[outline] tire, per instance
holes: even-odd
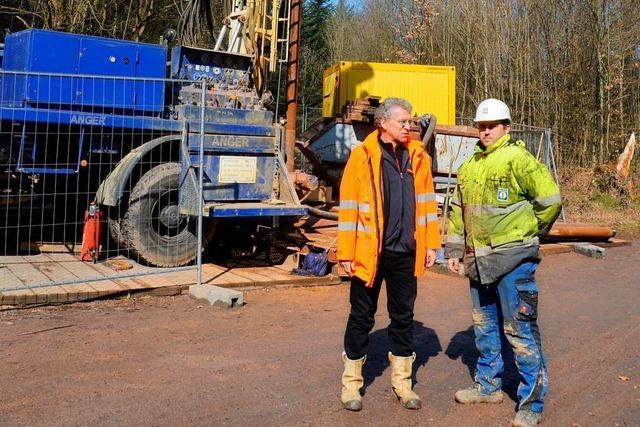
[[[120,224],[121,242],[129,249],[131,254],[144,264],[162,267],[174,267],[187,265],[197,257],[197,218],[180,214],[178,202],[179,174],[179,163],[166,163],[154,167],[144,174],[130,193],[129,204]],[[213,237],[216,221],[203,219],[202,248],[204,249]]]
[[[122,228],[121,223],[121,219],[118,217],[109,215],[107,218],[107,224],[109,232],[110,237],[117,245],[117,247],[126,248],[127,245],[121,230]]]

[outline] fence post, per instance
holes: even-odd
[[[557,171],[557,166],[555,161],[554,148],[551,141],[551,129],[546,127],[545,134],[549,153],[550,161],[550,165],[552,166],[554,177],[559,186],[560,183]],[[563,204],[561,207],[560,217],[563,222],[566,222],[564,206]]]
[[[202,195],[203,191],[203,168],[204,146],[204,132],[206,97],[206,84],[204,80],[201,83],[201,108],[199,148],[198,169],[198,193],[197,191],[198,203],[197,230],[197,253],[196,268],[197,272],[196,285],[202,285],[202,233],[203,211],[204,208]]]

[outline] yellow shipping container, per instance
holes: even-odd
[[[325,70],[323,76],[323,116],[331,117],[339,113],[346,102],[369,96],[377,96],[383,98],[394,96],[405,98],[412,104],[415,114],[421,115],[427,113],[436,114],[438,124],[455,125],[455,66],[441,66],[402,64],[358,62],[341,62]]]

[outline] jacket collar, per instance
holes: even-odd
[[[367,136],[363,142],[363,146],[366,152],[371,156],[378,156],[382,154],[380,146],[378,140],[379,135],[379,131],[376,129]]]
[[[475,147],[474,153],[478,154],[487,155],[499,149],[504,146],[509,142],[511,138],[510,134],[505,134],[493,144],[486,149],[479,140]]]
[[[371,156],[382,156],[382,153],[380,145],[378,141],[379,137],[379,131],[376,129],[366,137],[363,143],[363,146],[366,152]],[[407,146],[409,151],[410,157],[418,156],[422,156],[425,152],[424,148],[421,142],[416,140],[410,140]]]

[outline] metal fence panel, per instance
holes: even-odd
[[[204,111],[196,120],[184,121],[181,112],[165,106],[179,103],[164,101],[180,99],[184,105],[191,99],[204,110],[206,89],[197,81],[102,76],[78,74],[48,74],[0,70],[0,165],[2,169],[0,205],[0,263],[2,274],[2,289],[27,289],[187,270],[201,271],[202,241],[211,237],[213,225],[202,218],[202,140],[204,133]],[[198,215],[184,215],[180,209],[181,159],[190,155],[189,163],[197,172],[198,182],[191,197],[199,204]],[[184,152],[184,142],[188,135],[201,135],[200,148],[195,154]],[[103,261],[125,257],[121,265],[133,267],[121,271],[106,267]]]

